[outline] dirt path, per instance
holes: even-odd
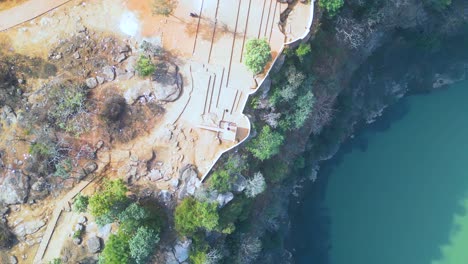
[[[15,7],[0,12],[0,31],[4,31],[8,29],[23,23],[29,21],[50,11],[72,0],[30,0]]]

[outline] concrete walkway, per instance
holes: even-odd
[[[0,12],[0,31],[4,31],[28,21],[32,20],[65,4],[72,0],[29,0],[29,1],[10,9]]]

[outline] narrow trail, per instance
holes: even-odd
[[[59,7],[73,0],[30,0],[26,2],[10,9],[5,10],[0,12],[0,32],[5,31],[11,28],[34,19]]]

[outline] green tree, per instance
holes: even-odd
[[[232,178],[228,171],[223,169],[218,170],[214,171],[209,180],[210,187],[222,193],[228,192],[231,188],[231,184]]]
[[[217,204],[215,203],[201,202],[191,197],[185,199],[175,208],[175,227],[178,232],[182,235],[191,235],[196,231],[201,228],[211,231],[215,229],[218,225],[219,217],[217,210]]]
[[[303,126],[305,122],[309,117],[311,114],[315,100],[315,99],[312,92],[308,91],[305,95],[299,97],[297,100],[296,104],[296,108],[293,114],[290,118],[291,118],[291,123],[294,129],[297,129]]]
[[[127,188],[124,184],[122,180],[118,179],[120,180],[107,181],[104,183],[103,190],[93,195],[89,200],[89,206],[90,212],[93,216],[98,217],[102,216],[111,212],[112,207],[118,203],[122,203],[127,200],[126,196]]]
[[[284,141],[284,137],[279,133],[272,131],[268,125],[265,125],[257,137],[253,139],[247,149],[253,154],[253,156],[262,161],[266,160],[279,153],[280,148]]]
[[[130,259],[129,237],[122,232],[118,232],[117,234],[111,234],[100,257],[99,264],[127,264]]]
[[[127,207],[124,211],[120,213],[118,217],[121,225],[120,228],[123,231],[128,234],[132,233],[141,225],[143,221],[149,217],[149,213],[142,207],[135,203],[133,203]]]
[[[147,76],[151,75],[155,72],[156,68],[156,67],[153,63],[150,58],[145,56],[141,55],[137,61],[136,70],[140,76]]]
[[[81,213],[86,211],[89,203],[89,198],[90,197],[79,194],[78,194],[74,200],[73,206],[73,210],[76,212],[77,212]]]
[[[310,44],[306,43],[301,43],[298,48],[297,48],[295,52],[296,54],[299,58],[302,61],[305,56],[311,52],[311,48]]]
[[[204,251],[199,250],[192,254],[190,254],[190,263],[195,264],[207,264],[208,260],[207,253]]]
[[[149,257],[153,251],[156,245],[159,241],[159,236],[156,231],[146,227],[139,227],[136,232],[136,233],[133,237],[129,242],[130,255],[134,259],[137,264],[142,264],[146,263]]]
[[[331,17],[335,16],[343,5],[344,4],[344,0],[319,0],[319,6],[327,11],[328,15]]]
[[[62,264],[62,262],[60,258],[54,258],[53,260],[48,262],[50,264]]]
[[[251,39],[247,41],[246,45],[245,58],[244,62],[246,66],[249,70],[255,74],[261,73],[266,65],[271,59],[271,49],[269,44],[266,39]]]

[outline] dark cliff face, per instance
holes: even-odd
[[[288,136],[285,151],[289,157],[291,152],[302,153],[309,167],[301,173],[295,172],[286,183],[272,187],[271,193],[291,193],[296,183],[301,183],[310,172],[310,168],[319,165],[321,160],[332,158],[341,143],[354,133],[357,128],[378,118],[387,106],[396,102],[403,96],[413,93],[425,93],[465,78],[468,67],[468,1],[454,0],[449,8],[443,11],[435,11],[427,7],[424,2],[419,0],[396,1],[358,1],[350,0],[345,5],[341,13],[333,19],[322,17],[317,31],[311,40],[312,52],[303,70],[314,75],[316,80],[313,90],[314,94],[326,94],[335,99],[333,107],[333,119],[318,131],[311,128],[314,117],[301,129]],[[281,247],[264,251],[265,260],[280,259],[285,263],[291,262],[290,254]],[[286,227],[289,221],[285,217],[283,222]],[[272,194],[270,199],[282,199]],[[288,232],[286,228],[281,231],[285,236]]]

